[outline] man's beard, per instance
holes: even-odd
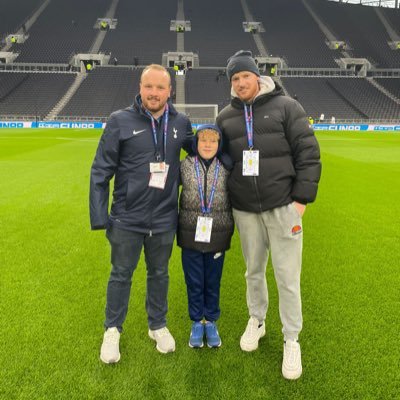
[[[142,98],[142,102],[146,109],[152,112],[157,112],[163,109],[166,103],[161,103],[159,98],[155,97],[150,97],[143,100]],[[157,101],[157,103],[153,105],[151,102],[153,99]]]

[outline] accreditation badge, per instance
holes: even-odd
[[[165,172],[166,168],[166,163],[164,162],[153,162],[151,163],[150,164],[150,171],[151,173],[156,172]]]
[[[210,243],[212,227],[213,218],[209,217],[206,217],[198,216],[196,229],[195,238],[195,242],[201,242]]]
[[[244,150],[243,153],[243,176],[258,176],[259,174],[259,151],[257,150]]]
[[[160,189],[164,189],[165,187],[166,182],[169,168],[169,165],[165,164],[165,171],[163,172],[151,172],[149,184],[149,187],[152,187]]]

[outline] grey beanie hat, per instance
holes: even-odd
[[[232,76],[237,73],[243,71],[248,71],[260,76],[259,70],[252,55],[251,51],[240,50],[233,55],[228,60],[226,71],[229,81],[231,81]]]

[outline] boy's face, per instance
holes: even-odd
[[[218,150],[219,144],[218,142],[219,138],[219,134],[215,131],[210,129],[206,129],[201,131],[198,135],[198,152],[201,157],[205,160],[209,160],[213,158],[216,154]]]

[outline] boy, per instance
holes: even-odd
[[[195,348],[202,347],[205,334],[208,347],[221,347],[221,341],[216,323],[220,315],[219,299],[220,287],[225,251],[229,249],[234,226],[230,203],[227,192],[227,180],[229,173],[221,161],[222,137],[221,133],[215,125],[200,125],[193,143],[193,150],[195,155],[187,156],[181,165],[182,194],[181,192],[177,243],[182,249],[182,260],[188,296],[189,314],[193,322],[188,346]]]

